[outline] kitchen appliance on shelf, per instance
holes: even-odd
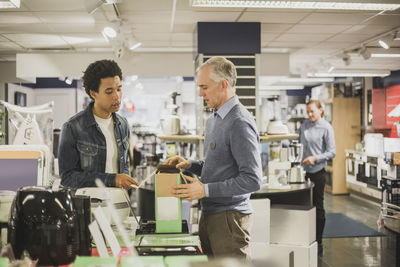
[[[52,189],[49,187],[23,187],[18,190],[12,206],[8,232],[8,242],[12,245],[16,258],[21,258],[26,250],[32,259],[38,259],[38,265],[66,265],[72,263],[79,252],[79,232],[77,228],[77,215],[74,209],[71,190],[66,188],[56,189]]]
[[[9,219],[9,216],[13,200],[14,200],[16,193],[16,192],[8,190],[0,190],[0,223],[7,223]]]
[[[289,145],[289,152],[288,159],[291,164],[291,169],[290,167],[288,182],[291,183],[304,183],[305,181],[305,172],[301,164],[302,163],[303,151],[303,145],[297,140],[293,140]]]
[[[83,196],[75,195],[72,197],[73,201],[73,205],[76,212],[77,218],[77,229],[79,232],[79,248],[78,255],[83,256],[91,256],[91,236],[89,230],[89,225],[91,221],[91,217],[90,196]]]
[[[267,128],[267,133],[271,135],[283,135],[288,134],[288,127],[281,122],[283,121],[277,120],[272,120],[274,121],[270,121]]]
[[[173,105],[168,105],[167,108],[168,109],[170,114],[165,118],[161,120],[161,124],[162,130],[163,131],[165,135],[176,135],[180,133],[180,118],[178,115],[178,111],[179,107],[176,103],[176,97],[181,94],[174,92],[171,95],[173,101]]]
[[[7,244],[7,234],[8,222],[12,203],[15,197],[16,193],[15,191],[5,190],[0,190],[0,248]]]
[[[291,165],[289,161],[280,161],[274,160],[268,162],[268,188],[271,189],[290,189],[290,185],[288,183],[288,173],[291,167]]]

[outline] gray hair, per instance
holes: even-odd
[[[209,59],[200,66],[200,69],[205,67],[209,67],[211,70],[210,78],[216,82],[219,82],[223,80],[227,80],[228,83],[230,88],[235,92],[235,88],[237,76],[236,68],[234,64],[230,61],[223,57],[218,56],[214,56]]]

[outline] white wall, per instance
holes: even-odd
[[[116,59],[112,53],[51,53],[47,54],[16,54],[16,77],[59,77],[66,76],[81,77],[83,72],[89,64],[97,60],[106,59],[113,59],[118,63],[122,70],[124,76],[132,75],[147,76],[192,76],[194,73],[193,53],[135,53],[122,59]]]
[[[23,86],[18,84],[10,84],[12,83],[8,84],[8,98],[7,102],[11,104],[12,104],[16,103],[14,101],[15,92],[19,92],[27,94],[26,95],[27,106],[31,106],[35,105],[35,94],[33,89],[28,87]]]
[[[36,78],[26,78],[20,79],[16,77],[16,62],[0,62],[0,82],[9,83],[18,83],[20,82],[27,83],[25,82],[34,83],[36,82]]]
[[[53,112],[54,128],[61,128],[63,123],[70,117],[76,113],[76,89],[54,89],[51,88],[47,89],[34,89],[35,99],[35,105],[38,105],[50,102],[50,101],[54,101]]]
[[[268,76],[289,76],[290,74],[290,58],[288,53],[263,53],[265,54],[261,54],[260,61],[260,66],[259,75]]]
[[[79,107],[77,107],[76,102],[76,90],[72,88],[64,89],[57,88],[39,89],[33,89],[23,86],[15,84],[8,84],[8,102],[14,105],[14,96],[15,92],[19,92],[26,93],[27,97],[27,106],[39,105],[53,101],[55,104],[53,110],[54,128],[61,128],[62,125],[66,120],[77,112],[77,110],[82,110],[82,105]],[[84,98],[83,94],[79,91],[78,96],[80,98]],[[82,101],[77,103],[82,103],[83,99]]]

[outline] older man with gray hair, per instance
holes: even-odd
[[[257,128],[253,117],[239,101],[235,93],[236,76],[236,68],[232,62],[222,57],[212,57],[201,66],[197,75],[197,84],[199,88],[199,96],[203,97],[209,108],[215,109],[214,114],[206,121],[205,132],[204,151],[205,159],[198,161],[189,161],[179,157],[169,158],[166,163],[192,172],[201,177],[201,181],[187,176],[190,184],[177,185],[173,192],[176,196],[186,200],[200,199],[202,214],[199,225],[199,233],[203,252],[209,255],[220,256],[236,256],[249,258],[250,229],[252,224],[251,217],[252,210],[249,202],[250,194],[260,189],[262,173],[261,161],[258,147],[259,139]]]

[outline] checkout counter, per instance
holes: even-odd
[[[262,262],[267,263],[271,266],[293,267],[317,267],[317,250],[318,248],[316,240],[315,207],[312,206],[312,191],[314,184],[310,182],[291,184],[290,188],[282,189],[270,189],[265,185],[258,191],[251,194],[250,201],[252,202],[254,219],[253,231],[252,236],[255,243],[251,244],[252,258],[257,262]],[[154,209],[150,209],[154,203],[154,185],[150,184],[146,184],[139,189],[137,194],[138,200],[138,214],[141,218],[149,221],[154,220]],[[189,212],[190,206],[183,206],[183,218],[189,218]],[[254,201],[261,201],[261,205]]]

